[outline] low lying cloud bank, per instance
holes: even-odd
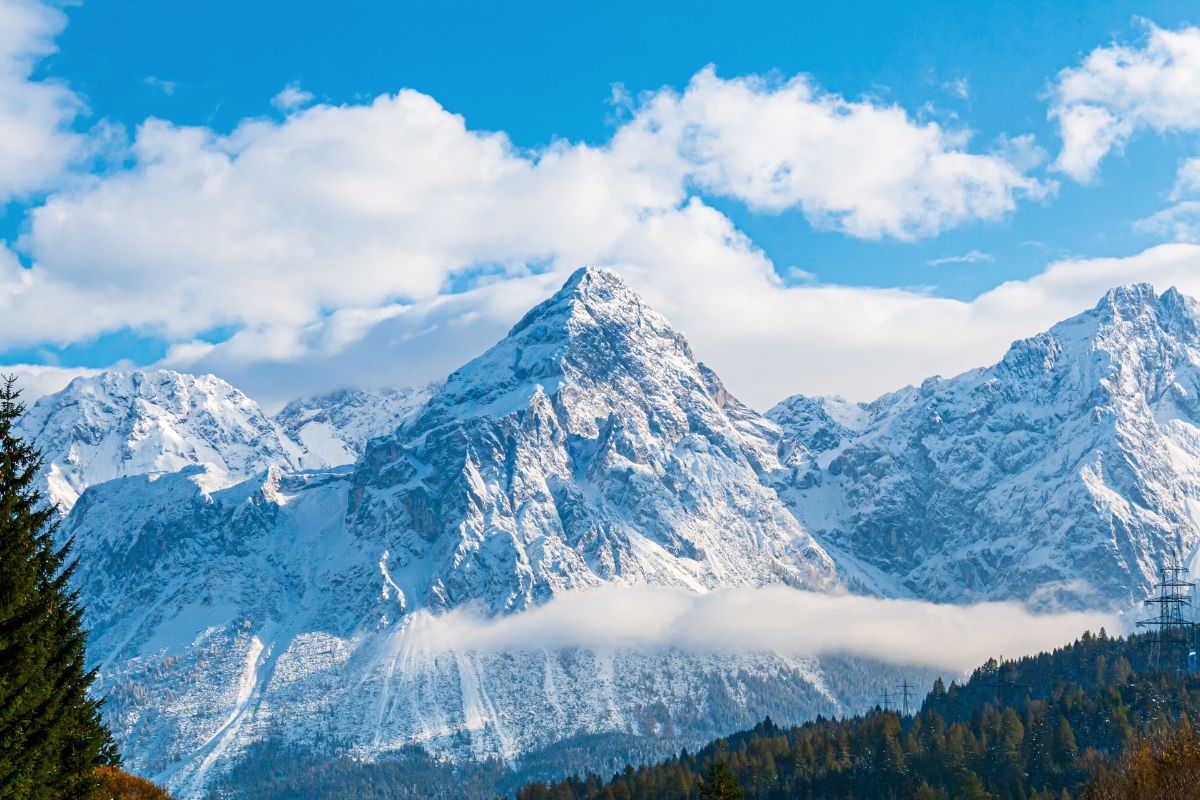
[[[404,645],[426,651],[491,651],[568,648],[649,650],[670,648],[709,653],[763,651],[810,656],[841,654],[865,657],[890,663],[955,670],[964,673],[992,657],[1029,654],[1069,643],[1088,630],[1120,631],[1124,624],[1116,614],[1091,611],[1037,614],[1014,602],[994,602],[967,606],[847,595],[827,595],[781,587],[725,589],[701,595],[673,588],[616,586],[563,594],[541,607],[491,620],[462,609],[439,615],[417,611],[398,635],[408,640]]]

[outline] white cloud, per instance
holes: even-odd
[[[729,589],[698,595],[671,588],[613,586],[563,594],[532,610],[488,620],[461,609],[437,616],[419,611],[399,635],[416,651],[495,651],[575,647],[600,650],[621,649],[651,651],[667,647],[702,653],[767,652],[806,656],[849,654],[899,664],[949,669],[964,673],[998,654],[1014,657],[1060,646],[1075,639],[1087,630],[1122,631],[1120,617],[1098,612],[1035,614],[1015,603],[988,603],[970,606],[811,593],[783,587]]]
[[[968,79],[964,77],[960,77],[952,81],[943,84],[943,88],[948,92],[954,96],[964,100],[968,99],[971,93]]]
[[[1190,158],[1183,162],[1177,171],[1176,182],[1169,197],[1174,200],[1200,192],[1200,158]]]
[[[1028,138],[1001,142],[993,152],[970,152],[965,134],[916,120],[899,107],[825,94],[804,77],[776,83],[754,78],[723,80],[706,68],[681,93],[666,89],[640,98],[603,147],[559,142],[535,152],[516,150],[501,133],[474,131],[423,93],[404,91],[365,104],[300,108],[277,120],[248,119],[227,134],[150,119],[135,134],[128,167],[74,180],[32,211],[20,244],[34,261],[32,270],[0,257],[0,347],[76,342],[126,327],[168,339],[170,365],[224,375],[270,403],[292,394],[351,384],[414,383],[438,378],[484,348],[579,264],[613,265],[675,322],[736,393],[760,408],[794,391],[833,392],[864,399],[933,373],[957,372],[997,359],[1012,338],[1031,334],[1091,304],[1113,283],[1145,279],[1198,293],[1195,249],[1158,248],[1126,260],[1062,262],[1032,280],[1006,284],[968,303],[910,291],[785,282],[765,255],[721,213],[697,197],[698,191],[732,197],[766,212],[797,208],[816,224],[863,237],[913,238],[1007,212],[1023,195],[1038,196],[1051,188],[1027,176],[1038,156]],[[235,331],[216,346],[205,340],[214,329]]]
[[[761,410],[792,393],[837,394],[863,401],[934,374],[951,375],[998,360],[1013,340],[1030,336],[1095,304],[1111,286],[1143,281],[1200,297],[1200,247],[1183,244],[1157,246],[1129,258],[1075,259],[1056,262],[1032,279],[1008,282],[970,301],[934,297],[914,291],[815,284],[786,286],[771,272],[769,262],[745,240],[718,247],[734,230],[726,218],[697,203],[686,214],[657,220],[653,240],[635,262],[615,265],[625,278],[687,335],[698,357],[718,372],[734,394]],[[322,323],[306,329],[306,356],[290,360],[254,358],[258,344],[250,333],[235,343],[204,348],[203,358],[172,360],[177,368],[220,374],[271,405],[299,393],[356,385],[414,384],[438,379],[497,340],[530,307],[553,292],[567,275],[565,270],[501,281],[468,292],[407,305],[334,348],[323,344],[333,331]]]
[[[293,82],[286,86],[271,99],[271,104],[275,107],[284,111],[292,111],[310,104],[314,99],[314,95],[300,88],[298,83]]]
[[[1054,89],[1050,117],[1058,121],[1063,146],[1055,166],[1080,182],[1093,181],[1100,161],[1113,149],[1119,149],[1140,129],[1163,133],[1200,131],[1200,28],[1186,27],[1172,32],[1147,23],[1147,37],[1140,46],[1114,44],[1092,50],[1080,66],[1062,70]]]
[[[0,375],[14,375],[17,379],[17,387],[22,391],[21,400],[28,405],[44,395],[56,392],[64,388],[76,377],[95,375],[99,370],[83,368],[28,364],[15,364],[0,367]]]
[[[1043,196],[1049,188],[1025,174],[1028,141],[1018,158],[1011,152],[969,153],[965,132],[947,130],[932,122],[916,123],[903,108],[825,94],[804,75],[776,85],[756,77],[723,80],[709,67],[696,75],[682,95],[665,89],[646,99],[630,123],[617,133],[613,147],[618,153],[635,152],[648,169],[673,163],[707,191],[736,198],[767,212],[799,207],[813,224],[864,238],[893,237],[903,239],[931,236],[969,220],[995,219],[1014,208],[1018,195]]]
[[[944,257],[930,260],[926,262],[928,265],[935,266],[949,264],[970,264],[993,261],[994,257],[990,254],[974,249],[964,254]]]
[[[1178,203],[1135,222],[1134,227],[1135,232],[1175,242],[1200,243],[1200,201],[1189,200]]]
[[[70,162],[79,156],[84,146],[83,138],[69,130],[69,125],[83,109],[81,100],[63,84],[52,80],[33,80],[31,76],[37,61],[54,51],[54,38],[65,26],[65,16],[58,10],[33,0],[0,0],[0,203],[43,189],[57,182]]]
[[[780,282],[768,260],[721,214],[695,197],[696,186],[772,212],[797,207],[815,223],[857,236],[911,238],[1007,212],[1022,194],[1039,195],[1047,189],[1029,176],[1029,142],[1004,143],[995,153],[970,153],[964,134],[913,120],[901,108],[823,94],[804,77],[777,84],[754,78],[722,80],[710,69],[701,71],[681,94],[667,89],[643,97],[604,147],[558,142],[537,152],[517,151],[503,134],[474,131],[427,96],[407,90],[360,105],[298,108],[281,120],[249,119],[227,134],[150,119],[137,130],[128,168],[78,179],[32,211],[21,244],[35,265],[10,278],[0,297],[0,346],[77,341],[128,326],[172,341],[172,361],[225,362],[233,369],[331,356],[370,329],[424,324],[459,302],[446,293],[544,272],[562,274],[583,263],[622,265],[645,282],[690,291],[702,277],[717,287],[710,301],[728,307],[731,295],[775,290]],[[502,329],[486,308],[469,319],[439,322],[443,330]],[[235,329],[234,338],[216,348],[202,342],[206,330]],[[478,297],[530,293],[515,286],[483,290]],[[397,346],[428,337],[420,329],[397,334]],[[508,302],[489,300],[486,307],[511,309]]]

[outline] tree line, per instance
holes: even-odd
[[[784,729],[767,720],[751,730],[718,740],[695,753],[685,752],[657,764],[627,769],[606,780],[592,774],[556,782],[531,782],[516,792],[516,800],[706,800],[711,797],[740,797],[749,800],[901,800],[1061,800],[1068,798],[1152,797],[1148,794],[1097,794],[1120,785],[1114,777],[1136,768],[1144,783],[1156,767],[1155,731],[1187,731],[1200,706],[1200,679],[1192,675],[1150,669],[1146,637],[1112,638],[1102,631],[1054,651],[1012,661],[988,661],[963,684],[937,682],[917,712],[909,717],[877,708],[868,714],[839,720],[821,719]],[[714,787],[713,777],[726,771],[735,779],[736,793]],[[1180,762],[1166,760],[1164,769]]]

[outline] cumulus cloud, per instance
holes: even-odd
[[[69,125],[83,109],[81,100],[64,84],[51,80],[33,80],[31,76],[38,61],[55,50],[54,38],[64,27],[66,20],[62,12],[34,0],[0,0],[0,157],[0,203],[43,189],[57,182],[65,169],[84,147],[83,138],[69,130]]]
[[[430,301],[484,276],[493,279],[589,263],[634,263],[672,269],[646,260],[679,243],[694,258],[716,263],[734,258],[771,270],[722,216],[693,196],[698,187],[770,211],[799,208],[816,224],[859,236],[913,238],[975,219],[992,219],[1012,208],[1018,195],[1043,192],[1012,152],[968,153],[965,135],[911,119],[901,108],[823,94],[803,77],[777,85],[758,79],[724,80],[703,70],[681,94],[667,89],[644,97],[606,146],[560,142],[533,153],[517,151],[503,134],[475,131],[424,94],[407,90],[360,105],[312,105],[277,121],[247,120],[228,135],[151,119],[139,128],[130,151],[131,166],[66,187],[30,214],[29,232],[19,241],[35,262],[21,296],[4,311],[13,322],[0,331],[0,345],[44,340],[71,341],[128,326],[184,341],[214,328],[235,328],[283,353],[298,354],[306,329],[332,312],[367,315],[388,304]],[[704,229],[701,249],[671,238],[697,226]]]
[[[428,650],[495,651],[552,648],[655,650],[668,647],[703,653],[770,652],[798,656],[849,654],[897,664],[949,669],[964,673],[995,656],[1015,657],[1063,645],[1089,630],[1121,631],[1121,617],[1101,612],[1033,613],[1016,603],[987,603],[970,606],[811,593],[784,587],[727,589],[699,595],[672,588],[612,586],[560,595],[548,603],[521,613],[486,619],[461,608],[439,616],[417,611],[398,635],[415,648]]]
[[[704,196],[727,196],[765,213],[796,209],[817,225],[855,236],[909,239],[1008,212],[1021,197],[1040,196],[1052,188],[1028,176],[1039,155],[1028,138],[1001,142],[992,150],[972,149],[965,133],[914,118],[898,106],[826,93],[807,79],[722,78],[705,68],[681,92],[663,88],[630,102],[624,120],[602,146],[559,141],[538,150],[519,150],[501,133],[474,130],[427,95],[407,89],[363,104],[297,106],[281,119],[247,119],[228,134],[151,119],[137,128],[124,167],[72,181],[32,211],[20,242],[33,268],[0,257],[0,347],[79,342],[126,328],[167,340],[171,367],[220,373],[270,404],[294,394],[346,386],[415,383],[438,379],[499,337],[529,306],[551,293],[570,271],[583,264],[614,266],[693,340],[696,350],[745,399],[760,408],[795,391],[833,392],[864,399],[931,374],[962,371],[999,357],[1007,343],[1090,305],[1107,287],[1095,279],[1196,282],[1172,264],[1196,264],[1193,250],[1150,251],[1107,270],[1082,262],[1053,266],[1048,274],[1069,275],[1047,293],[1048,276],[1003,286],[968,303],[911,291],[834,286],[787,277]]]
[[[1030,142],[1021,142],[1026,152],[1015,158],[1013,152],[969,153],[966,132],[946,130],[934,122],[916,123],[904,109],[871,101],[853,101],[823,92],[803,75],[777,85],[758,77],[723,80],[709,67],[696,75],[682,94],[664,90],[649,96],[614,140],[614,151],[633,154],[650,169],[671,164],[709,192],[734,197],[761,211],[800,208],[813,224],[864,238],[892,237],[906,239],[929,236],[972,219],[994,219],[1013,209],[1018,195],[1042,196],[1048,188],[1025,174]]]
[[[1054,165],[1080,182],[1093,181],[1100,162],[1112,149],[1120,149],[1139,129],[1163,133],[1200,131],[1200,28],[1186,27],[1172,32],[1146,22],[1147,36],[1139,46],[1115,44],[1097,48],[1087,55],[1081,65],[1062,70],[1053,89],[1050,116],[1058,122],[1063,147]]]
[[[1175,184],[1169,197],[1174,200],[1200,192],[1200,158],[1190,158],[1183,162],[1178,169]]]

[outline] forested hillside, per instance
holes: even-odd
[[[516,793],[517,800],[684,800],[735,796],[710,784],[722,761],[732,770],[745,800],[852,798],[862,800],[997,798],[1003,800],[1080,797],[1090,777],[1103,769],[1119,771],[1111,759],[1125,748],[1200,711],[1200,677],[1151,669],[1146,637],[1111,638],[1088,634],[1068,647],[1015,661],[991,662],[978,669],[964,685],[938,683],[915,714],[908,716],[880,708],[865,716],[841,720],[820,720],[784,730],[767,720],[749,731],[716,741],[694,754],[686,752],[653,766],[626,769],[607,782],[593,775],[552,784],[531,783]]]

